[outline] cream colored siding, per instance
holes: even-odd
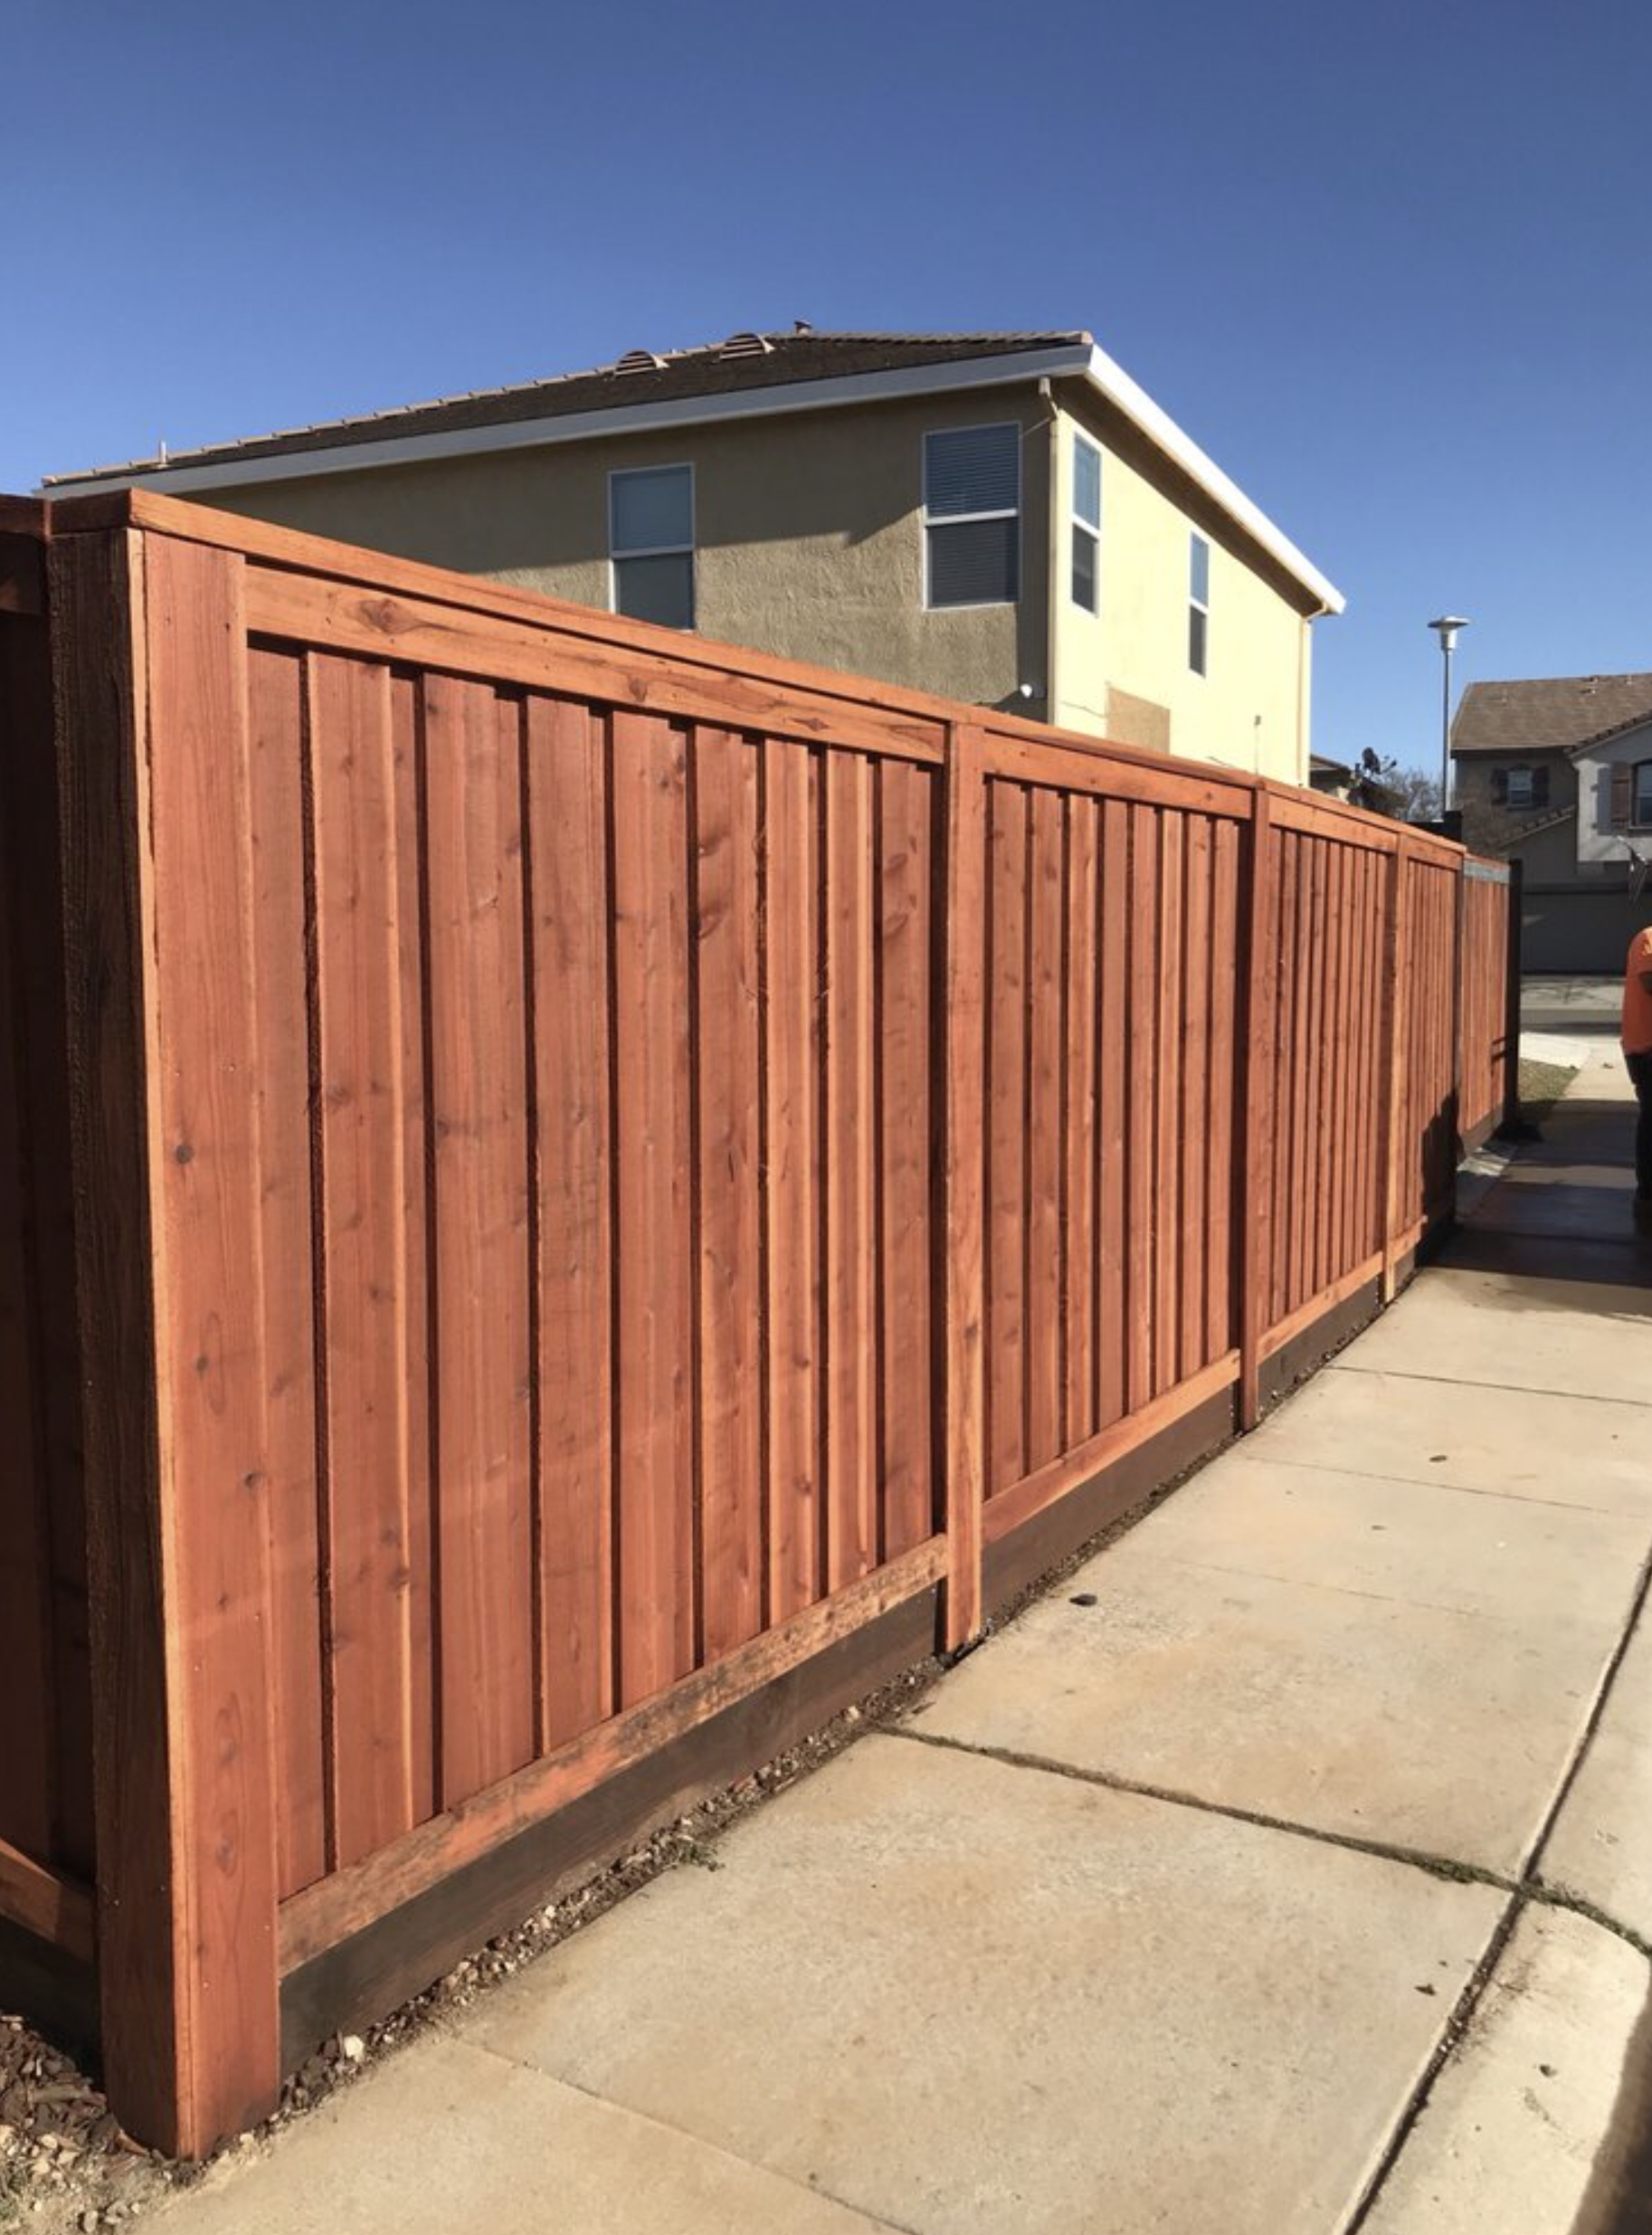
[[[617,470],[686,465],[693,471],[695,613],[702,634],[1155,748],[1304,783],[1308,755],[1308,593],[1133,424],[1080,382],[1000,387],[563,443],[214,490],[210,501],[296,527],[609,608],[609,476]],[[927,611],[925,601],[924,439],[928,433],[1008,422],[1021,428],[1020,596],[1016,603]],[[1096,613],[1073,600],[1074,433],[1081,430],[1100,453],[1101,517]],[[1207,674],[1189,664],[1190,534],[1211,547]]]
[[[1065,523],[1072,515],[1073,432],[1079,424],[1103,449],[1099,613],[1092,616],[1073,601],[1066,580],[1068,537],[1064,536],[1055,623],[1056,719],[1075,728],[1122,737],[1123,724],[1110,721],[1110,700],[1145,701],[1164,709],[1171,752],[1301,783],[1307,781],[1309,621],[1233,530],[1224,538],[1221,521],[1206,509],[1196,511],[1114,447],[1097,428],[1064,414],[1057,461],[1056,516]],[[1211,545],[1207,673],[1195,674],[1189,661],[1190,536],[1196,531]]]

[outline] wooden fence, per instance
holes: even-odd
[[[0,1460],[0,1545],[16,1697],[55,1711],[0,1779],[0,1971],[68,2021],[91,2002],[115,2108],[136,2133],[192,2153],[257,2116],[321,2034],[375,2016],[707,1783],[734,1776],[935,1644],[962,1645],[1015,1584],[1234,1429],[1392,1289],[1450,1203],[1457,1150],[1499,1101],[1507,894],[1451,845],[1289,788],[1119,749],[144,496],[5,512],[22,661],[0,670],[9,784],[7,1028],[0,1374],[35,1431]],[[54,651],[56,755],[43,676]]]

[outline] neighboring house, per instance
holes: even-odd
[[[638,351],[593,371],[48,480],[49,497],[138,485],[786,655],[1062,723],[1093,734],[1302,782],[1307,777],[1311,623],[1343,606],[1338,593],[1210,459],[1083,332],[932,336],[829,334],[800,327],[664,356]]]
[[[1349,801],[1354,785],[1355,771],[1352,766],[1319,754],[1310,752],[1307,781],[1311,789],[1342,801]]]
[[[1652,673],[1476,683],[1465,691],[1450,729],[1457,797],[1469,843],[1523,861],[1523,958],[1525,970],[1620,973],[1628,940],[1647,914],[1628,895],[1633,851],[1652,857]]]

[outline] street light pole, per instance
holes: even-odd
[[[1443,656],[1441,807],[1442,822],[1449,807],[1450,793],[1449,728],[1450,720],[1451,664],[1457,632],[1471,623],[1466,617],[1447,615],[1431,620],[1428,624],[1438,635]]]

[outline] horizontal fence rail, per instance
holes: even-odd
[[[104,2059],[128,2125],[191,2152],[259,2114],[342,1980],[358,2012],[489,1931],[527,1892],[547,1823],[633,1824],[691,1780],[674,1753],[723,1730],[749,1767],[821,1670],[850,1698],[878,1640],[976,1636],[1001,1560],[1204,1413],[1248,1426],[1327,1315],[1391,1290],[1449,1204],[1459,1146],[1494,1116],[1507,1060],[1508,887],[1453,845],[1308,794],[774,661],[147,497],[63,505],[44,523],[58,704],[19,757],[64,818],[57,1034],[78,1211],[62,1232],[80,1296],[44,1293],[13,1198],[28,1181],[17,1074],[0,1116],[4,1370],[55,1340],[78,1410],[1,1476],[0,1582],[62,1619],[25,1632],[38,1696],[60,1666],[61,1728],[0,1783],[0,1914],[86,1959],[95,1933]],[[41,1493],[48,1462],[74,1477],[61,1509]],[[48,1508],[71,1517],[60,1552],[39,1540]]]

